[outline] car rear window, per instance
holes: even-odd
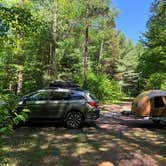
[[[66,92],[61,92],[53,91],[50,96],[49,99],[52,100],[68,100],[69,98],[69,94]]]
[[[84,96],[80,94],[75,92],[76,93],[70,93],[70,100],[81,100],[86,98]]]
[[[97,100],[97,99],[94,95],[90,94],[89,93],[89,97],[93,100]]]

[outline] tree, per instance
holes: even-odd
[[[0,60],[1,70],[0,74],[2,77],[1,85],[2,89],[10,90],[14,93],[17,89],[17,78],[20,71],[23,75],[23,84],[22,93],[26,93],[47,85],[52,80],[56,78],[67,79],[81,84],[85,83],[88,78],[90,72],[97,74],[107,74],[111,80],[116,78],[118,61],[124,60],[125,55],[122,55],[123,50],[129,50],[131,46],[133,50],[135,48],[130,44],[121,46],[122,39],[121,38],[118,31],[116,30],[115,19],[118,13],[117,9],[113,8],[109,0],[87,0],[85,4],[84,0],[76,1],[78,0],[39,0],[35,1],[25,0],[10,0],[10,4],[8,0],[3,0],[1,5],[2,9],[0,12],[1,18],[0,30],[1,54]],[[17,2],[22,2],[24,7],[19,6]],[[127,51],[123,52],[127,55]],[[20,73],[20,79],[22,76]]]
[[[58,6],[58,2],[57,0],[53,0],[52,3],[52,7],[51,11],[52,17],[51,34],[51,43],[50,58],[50,76],[52,81],[57,78],[57,64],[56,60],[57,62],[56,54],[57,36],[56,38],[57,34],[57,18],[58,12],[57,14],[58,10],[57,12]]]
[[[138,69],[139,61],[140,56],[144,53],[144,48],[142,44],[141,43],[137,43],[136,47],[135,45],[134,47],[131,41],[126,39],[127,38],[121,38],[123,39],[119,42],[121,43],[120,48],[120,56],[116,62],[116,71],[115,78],[118,80],[122,91],[128,94],[133,95],[137,95],[139,92],[139,77],[140,73]]]
[[[18,80],[20,87],[18,86],[17,90],[19,93],[22,83],[20,82],[22,75],[22,73],[24,65],[26,59],[24,53],[25,53],[25,49],[26,47],[24,42],[30,37],[34,30],[33,28],[35,28],[34,19],[31,14],[29,10],[25,8],[25,9],[21,6],[16,6],[8,7],[2,4],[0,12],[1,18],[1,22],[7,27],[7,31],[6,31],[1,39],[3,45],[2,52],[3,58],[1,57],[2,58],[4,63],[2,65],[6,63],[8,63],[6,67],[5,64],[2,69],[8,68],[6,69],[10,72],[5,75],[7,81],[8,79],[8,75],[10,80],[6,83],[10,88],[8,89],[12,89],[13,84],[12,81],[14,81],[18,75],[20,76],[19,81]]]
[[[118,13],[118,12],[115,8],[111,7],[110,1],[105,0],[103,1],[91,1],[90,6],[90,19],[89,38],[89,49],[90,61],[90,69],[94,72],[103,72],[107,71],[108,65],[111,60],[114,56],[114,50],[118,48],[117,47],[113,47],[113,43],[115,43],[117,38],[116,39],[115,19]]]
[[[84,70],[84,86],[86,86],[87,80],[88,65],[88,42],[89,38],[88,40],[89,36],[89,9],[90,5],[89,7],[90,3],[89,5],[89,0],[87,0],[85,1],[86,9],[85,24],[85,39],[84,54],[84,63],[83,61],[84,67],[82,68],[84,68],[83,72]]]
[[[143,42],[146,48],[146,52],[141,56],[140,61],[140,67],[142,68],[141,73],[141,77],[143,81],[144,86],[147,78],[148,79],[153,73],[161,73],[166,71],[166,45],[165,47],[166,39],[166,30],[165,32],[166,26],[166,12],[165,14],[166,8],[166,1],[162,0],[156,0],[152,5],[151,11],[152,15],[149,19],[148,23],[147,24],[148,31],[145,33],[144,34],[144,38]]]

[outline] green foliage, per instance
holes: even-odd
[[[101,102],[105,103],[118,101],[120,99],[121,95],[120,91],[119,90],[118,83],[114,80],[110,80],[107,75],[101,73],[99,74],[90,73],[88,76],[88,78],[87,89],[91,91]]]
[[[23,94],[24,94],[34,91],[40,87],[41,86],[37,85],[37,82],[30,80],[32,81],[25,81],[23,84]]]
[[[162,89],[165,90],[165,81],[166,61],[166,44],[165,46],[166,40],[166,33],[165,29],[166,17],[165,13],[166,9],[166,1],[163,1],[157,0],[152,4],[151,11],[151,16],[148,21],[147,25],[148,31],[144,34],[144,38],[143,42],[146,48],[144,53],[140,56],[139,60],[139,64],[138,68],[140,73],[141,88],[150,89],[154,87],[157,87]]]
[[[166,73],[153,73],[155,74],[151,74],[151,77],[150,75],[149,79],[146,80],[146,87],[144,88],[148,89],[152,89],[155,88],[165,90],[166,92]]]
[[[139,43],[135,46],[133,46],[131,41],[126,39],[125,38],[125,37],[121,35],[120,42],[122,44],[118,45],[120,46],[120,50],[119,57],[116,62],[116,71],[115,78],[118,80],[121,87],[121,90],[129,95],[136,95],[138,92],[138,83],[139,73],[140,73],[138,69],[139,63],[139,58],[144,52],[143,44]]]
[[[21,95],[37,89],[47,86],[51,80],[50,75],[52,70],[51,63],[52,48],[51,31],[51,17],[52,1],[40,0],[36,1],[22,0],[2,0],[0,4],[0,55],[0,88],[3,92],[3,94],[16,93],[18,84],[18,75],[21,70],[23,77],[22,91]],[[138,57],[143,52],[138,49],[142,46],[133,46],[132,42],[126,39],[124,35],[116,30],[115,20],[118,14],[118,10],[111,5],[111,0],[90,0],[89,23],[89,42],[88,50],[89,54],[88,59],[88,70],[94,73],[101,73],[100,75],[108,75],[108,82],[110,78],[112,88],[111,92],[114,96],[114,90],[116,95],[120,84],[120,90],[129,93],[134,89],[135,90],[137,79],[140,71],[137,71]],[[60,0],[58,2],[57,24],[56,39],[56,53],[55,57],[58,76],[59,79],[67,79],[82,85],[83,67],[83,55],[85,28],[85,1],[83,0],[78,1]],[[108,94],[107,100],[104,95],[100,92],[99,98],[103,101],[108,100],[114,100],[112,96]],[[102,79],[102,77],[98,76],[95,81]],[[103,82],[102,89],[107,85],[107,84]]]
[[[28,117],[28,114],[29,110],[27,109],[25,109],[20,112],[19,112],[15,109],[16,99],[16,98],[10,95],[11,96],[6,96],[2,98],[5,103],[0,105],[0,135],[5,134],[6,134],[13,131],[13,127],[19,123],[20,121],[25,122]],[[9,98],[11,99],[7,101],[7,98]]]
[[[161,89],[165,91],[166,91],[166,81],[161,84]]]
[[[157,72],[158,73],[162,72],[161,73],[166,71],[166,44],[165,46],[166,40],[166,30],[165,32],[166,27],[165,25],[166,21],[166,17],[165,13],[166,9],[166,1],[164,1],[156,0],[152,5],[151,11],[152,15],[149,19],[147,26],[148,30],[144,35],[144,38],[143,43],[145,44],[146,48],[146,52],[141,56],[140,61],[140,66],[142,69],[141,74],[143,78],[151,77],[150,76],[150,75]]]

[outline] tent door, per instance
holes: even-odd
[[[164,102],[163,98],[160,96],[158,96],[151,99],[151,111],[150,116],[155,117],[166,116],[166,104]]]

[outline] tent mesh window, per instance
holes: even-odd
[[[163,101],[162,97],[154,97],[154,107],[157,108],[164,107],[165,105]]]

